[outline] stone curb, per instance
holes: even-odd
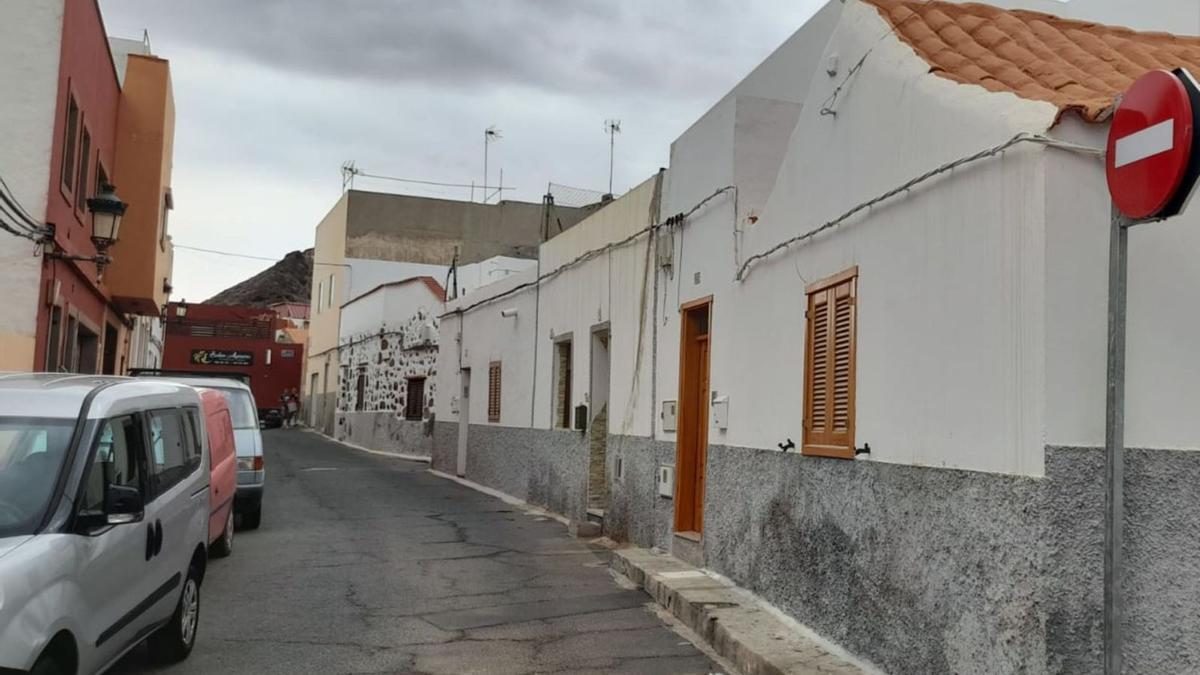
[[[742,675],[772,675],[821,673],[843,675],[868,673],[860,667],[829,651],[754,604],[744,592],[670,556],[643,549],[630,548],[613,551],[610,567],[628,578],[697,634],[721,656],[733,664]]]

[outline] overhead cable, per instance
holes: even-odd
[[[680,225],[715,198],[727,192],[736,191],[736,186],[730,185],[718,189],[695,205],[687,212],[673,216],[662,222],[650,225],[635,232],[622,239],[588,251],[552,270],[543,274],[528,282],[523,283],[496,295],[482,299],[465,307],[446,312],[439,318],[468,312],[479,306],[496,301],[530,287],[536,286],[568,269],[579,265],[614,249],[622,247],[645,235],[664,227]]]
[[[14,210],[14,214],[18,219],[28,225],[32,229],[41,231],[43,227],[41,223],[31,215],[20,203],[11,189],[0,175],[0,199],[11,208]]]
[[[817,227],[783,241],[764,251],[751,256],[743,262],[735,277],[738,282],[744,281],[748,271],[753,264],[783,249],[803,241],[811,239],[820,233],[835,227],[862,211],[907,191],[916,186],[930,179],[959,167],[1001,154],[1008,149],[1022,143],[1033,143],[1081,154],[1100,157],[1104,156],[1104,150],[1051,138],[1044,135],[1022,132],[1005,142],[942,165],[905,182],[899,186],[854,206],[840,216]]]

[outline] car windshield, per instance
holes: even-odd
[[[248,391],[240,389],[219,388],[218,390],[224,397],[230,413],[233,427],[236,429],[259,428],[253,401]]]
[[[34,534],[52,494],[74,429],[75,420],[71,419],[0,417],[0,537]]]

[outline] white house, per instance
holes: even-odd
[[[441,334],[438,386],[457,395],[438,397],[433,464],[569,516],[601,520],[609,537],[671,551],[724,575],[886,671],[907,673],[1094,672],[1101,670],[1106,304],[1110,208],[1101,157],[1114,98],[1148,68],[1200,67],[1200,39],[1148,33],[994,7],[923,0],[833,0],[675,141],[669,170],[542,246],[538,268],[447,304]],[[1198,313],[1200,213],[1195,206],[1172,221],[1139,226],[1130,233],[1127,446],[1125,599],[1126,668],[1132,672],[1200,671],[1200,452]],[[581,429],[607,409],[603,486],[594,475],[597,441]]]

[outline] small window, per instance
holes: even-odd
[[[180,410],[153,411],[149,416],[153,483],[155,495],[161,495],[182,481],[201,465],[200,455],[195,428],[190,415]]]
[[[104,422],[99,434],[96,449],[89,468],[80,509],[80,515],[104,514],[105,495],[109,486],[114,485],[138,488],[145,495],[144,441],[141,426],[136,417],[128,416]]]
[[[73,96],[69,98],[64,131],[62,164],[61,169],[61,181],[63,186],[68,193],[74,193],[76,146],[76,138],[78,133],[79,119],[79,109]]]
[[[365,367],[360,366],[357,371],[356,392],[355,410],[359,412],[364,411],[366,406],[366,399],[367,376]]]
[[[105,169],[101,163],[97,160],[97,172],[96,179],[93,190],[93,195],[98,195],[102,191],[102,187],[109,183],[108,175]]]
[[[805,387],[805,415],[803,454],[854,459],[857,267],[837,275],[810,285],[807,289],[808,307],[807,311]]]
[[[555,405],[554,411],[555,427],[568,429],[572,427],[571,420],[572,356],[572,343],[569,339],[555,343],[555,361],[554,365],[555,381],[554,397]]]
[[[500,422],[501,408],[501,362],[496,361],[489,364],[488,394],[488,420],[491,424]]]
[[[422,420],[424,416],[425,398],[425,377],[407,378],[407,386],[404,415],[405,419],[417,421]]]
[[[83,212],[88,197],[89,179],[89,169],[91,153],[91,139],[89,131],[85,127],[82,132],[81,147],[78,172],[78,180],[76,184],[79,192],[75,204],[77,210]]]
[[[318,286],[316,296],[316,312],[320,312],[322,310],[324,293],[324,281],[318,281]]]
[[[173,207],[173,194],[169,189],[163,193],[159,239],[160,249],[166,251],[166,244],[169,233],[169,214]]]
[[[334,296],[335,278],[332,273],[329,277],[327,288],[328,295],[325,304],[327,308],[334,306]]]

